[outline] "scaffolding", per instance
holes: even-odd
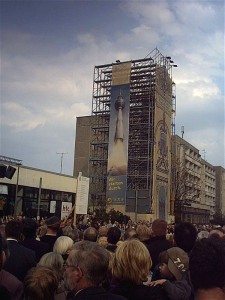
[[[154,132],[154,121],[156,101],[156,95],[157,85],[162,85],[163,81],[166,90],[167,77],[172,78],[172,67],[175,66],[170,56],[163,56],[157,48],[156,48],[143,59],[133,60],[131,62],[130,93],[128,157],[127,190],[152,190],[154,145],[155,141]],[[110,108],[112,77],[112,66],[121,62],[117,61],[115,64],[99,65],[94,68],[91,129],[92,133],[92,137],[90,153],[90,200],[97,205],[105,204],[106,198],[107,168],[108,152],[109,130]],[[172,109],[169,113],[174,116],[175,108],[175,89],[171,87],[171,105]],[[174,132],[175,126],[174,117],[171,120],[171,131]],[[158,77],[162,81],[159,83]]]

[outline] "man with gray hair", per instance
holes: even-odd
[[[88,241],[95,242],[97,241],[98,235],[98,231],[93,227],[89,227],[84,231],[83,235],[83,239]]]
[[[102,282],[106,279],[108,270],[109,260],[109,253],[105,249],[94,242],[86,241],[82,241],[74,244],[74,245],[64,266],[65,270],[64,275],[64,280],[66,287],[70,291],[67,297],[68,300],[92,299],[105,300],[107,299],[112,300],[122,300],[127,299],[121,296],[111,294],[104,290],[101,286]]]

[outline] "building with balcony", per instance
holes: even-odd
[[[199,150],[179,136],[175,135],[171,138],[172,148],[172,183],[171,187],[172,193],[171,205],[176,221],[186,221],[198,224],[208,224],[212,219],[215,212],[215,172],[214,167],[200,157]]]

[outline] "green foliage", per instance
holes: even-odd
[[[110,219],[113,224],[116,221],[120,223],[120,224],[125,223],[127,223],[130,218],[126,215],[125,215],[119,211],[114,210],[113,208],[108,212],[106,212],[106,208],[97,208],[94,210],[96,214],[96,219],[100,221],[106,222],[108,223]]]

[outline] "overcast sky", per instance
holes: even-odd
[[[76,117],[91,114],[92,100],[93,74],[95,65],[112,63],[118,59],[122,61],[143,58],[156,47],[166,56],[170,56],[179,67],[173,70],[173,79],[176,84],[177,103],[176,108],[176,134],[181,135],[181,125],[185,128],[184,139],[200,150],[200,154],[211,164],[225,166],[224,103],[224,0],[199,1],[183,0],[113,1],[40,1],[1,1],[1,79],[1,137],[0,154],[6,156],[22,160],[24,165],[60,173],[60,155],[55,152],[65,152],[63,159],[63,173],[72,175],[73,169]]]

